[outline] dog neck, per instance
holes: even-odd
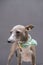
[[[33,45],[37,46],[37,41],[33,39],[32,38],[29,34],[28,36],[29,36],[27,41],[25,42],[20,42],[18,43],[20,48],[25,48],[29,46],[29,45]]]
[[[28,35],[28,40],[25,42],[20,42],[22,41],[18,42],[19,47],[21,48],[25,48],[29,46],[29,43],[32,39],[30,35]]]

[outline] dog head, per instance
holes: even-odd
[[[25,41],[24,42],[28,40],[28,31],[33,30],[31,29],[35,27],[32,25],[22,26],[24,25],[17,25],[13,27],[10,32],[11,34],[11,35],[8,39],[8,43],[13,43],[17,41],[23,41],[21,42]]]

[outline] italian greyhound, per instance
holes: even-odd
[[[31,35],[27,33],[29,32],[27,31],[31,31],[34,27],[32,24],[30,25],[25,26],[21,25],[17,25],[13,27],[10,31],[11,35],[8,39],[8,43],[12,43],[10,51],[8,58],[8,62],[7,65],[9,65],[11,60],[14,55],[15,52],[17,59],[17,65],[21,65],[23,61],[25,62],[29,62],[33,65],[36,65],[36,47],[37,43],[36,40],[32,39]]]

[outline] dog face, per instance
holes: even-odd
[[[24,42],[28,40],[28,31],[32,29],[34,26],[33,25],[25,26],[21,25],[17,25],[13,27],[11,31],[10,30],[11,35],[8,39],[8,43],[13,43],[17,41],[23,41],[21,42],[25,41]]]

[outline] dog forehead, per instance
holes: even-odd
[[[26,28],[22,25],[17,25],[15,26],[13,27],[15,28]]]
[[[13,30],[25,30],[25,26],[21,25],[17,25],[13,27]]]

